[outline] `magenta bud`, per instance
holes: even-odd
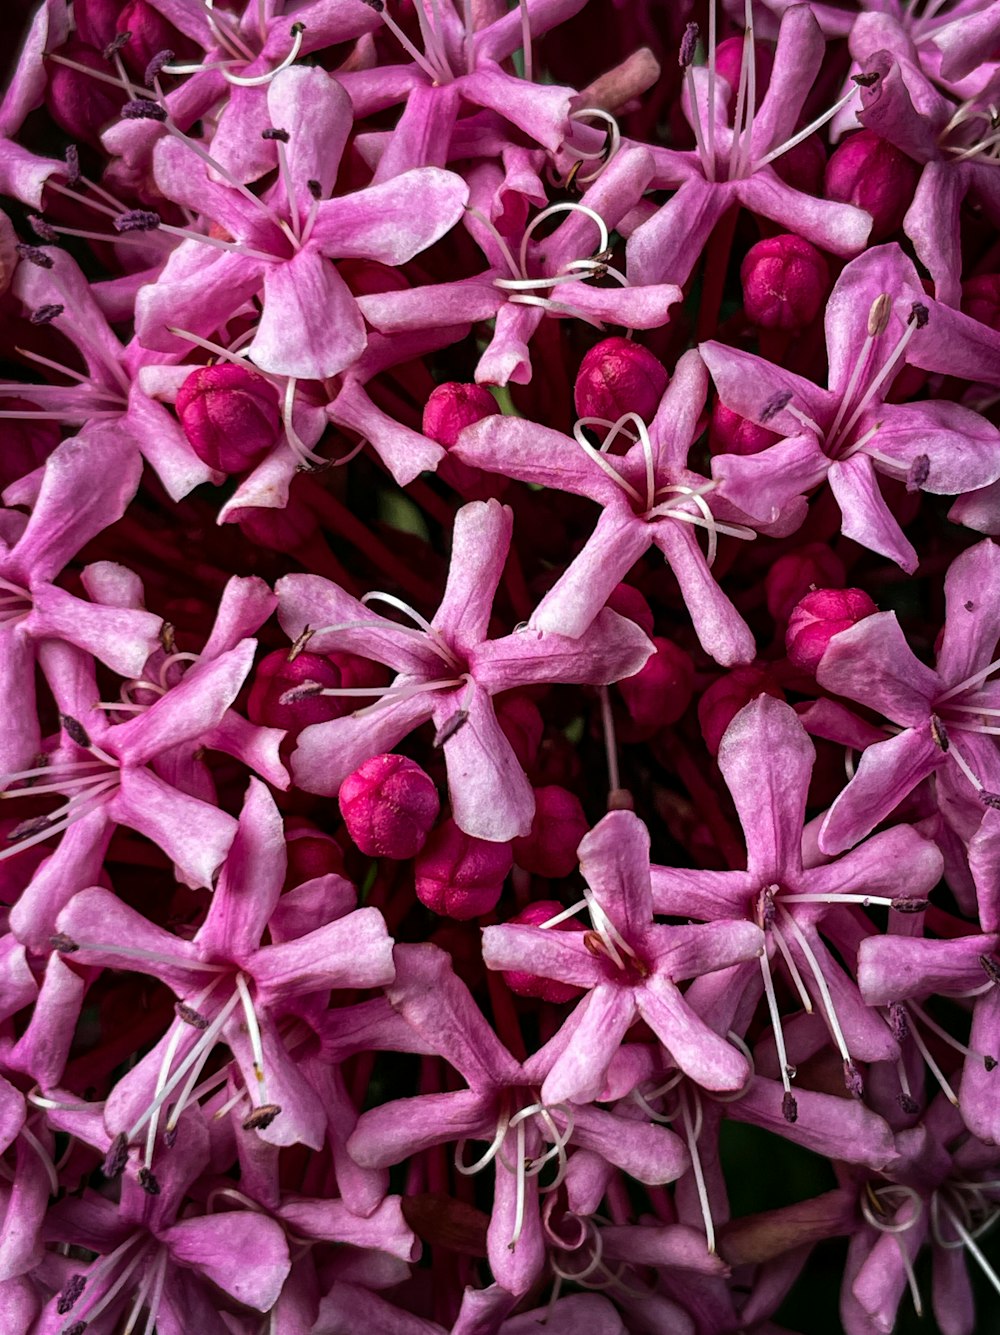
[[[796,606],[790,616],[785,639],[788,658],[795,667],[813,674],[831,639],[836,635],[876,612],[877,606],[864,591],[855,588],[841,589],[820,588],[807,593]]]
[[[920,167],[897,148],[870,130],[862,129],[842,142],[829,159],[825,175],[825,193],[827,198],[859,207],[872,215],[873,225],[869,241],[873,243],[883,240],[897,231],[910,204],[920,175]]]
[[[452,819],[447,819],[434,830],[416,859],[414,870],[417,898],[427,907],[439,914],[459,920],[468,920],[490,912],[499,900],[504,881],[513,864],[513,855],[510,843],[494,843],[475,838],[462,832]]]
[[[765,589],[768,611],[775,622],[784,625],[798,602],[813,588],[843,588],[846,581],[846,571],[843,563],[827,544],[817,542],[805,545],[781,556],[770,567],[765,576]]]
[[[3,422],[3,446],[0,450],[0,491],[32,471],[42,463],[60,442],[61,433],[57,422],[28,418],[22,421],[12,418]],[[4,409],[11,412],[23,411],[29,413],[38,411],[38,405],[21,398],[5,398],[3,405]]]
[[[126,0],[116,22],[116,30],[118,34],[129,33],[130,37],[121,52],[124,63],[137,78],[142,76],[152,60],[159,52],[168,49],[174,52],[179,60],[192,51],[192,44],[184,39],[175,27],[170,23],[145,0]]]
[[[758,453],[781,439],[780,435],[731,410],[720,400],[716,400],[712,413],[710,428],[710,449],[713,454],[728,454],[749,455]]]
[[[455,445],[462,430],[475,423],[500,412],[499,406],[493,395],[483,385],[449,382],[437,386],[429,396],[423,411],[423,434],[449,450]]]
[[[361,852],[369,856],[405,860],[414,857],[423,847],[440,811],[440,799],[433,781],[416,762],[398,754],[382,754],[369,759],[343,781],[338,798],[341,812],[349,835]]]
[[[649,350],[623,337],[613,337],[604,340],[589,350],[581,361],[574,388],[574,403],[579,417],[596,417],[614,422],[628,412],[636,412],[646,423],[652,419],[670,379],[665,367]]]
[[[684,650],[668,639],[661,637],[652,637],[656,650],[639,672],[618,682],[618,689],[633,722],[643,730],[654,731],[677,722],[689,706],[693,692],[694,667],[690,657]]]
[[[607,601],[607,605],[610,609],[634,622],[651,638],[653,637],[654,625],[653,613],[646,599],[636,588],[622,582],[613,591]]]
[[[125,95],[100,79],[91,77],[79,70],[51,61],[47,65],[48,77],[46,100],[51,116],[61,128],[74,138],[99,148],[101,131],[118,117]],[[104,76],[108,73],[107,64],[99,51],[78,41],[71,41],[59,49],[59,54]]]
[[[544,723],[537,705],[529,697],[519,694],[502,695],[496,702],[495,708],[497,720],[502,731],[509,742],[522,769],[529,772],[535,765],[544,730]]]
[[[744,38],[740,36],[733,36],[718,42],[716,49],[716,72],[726,80],[731,90],[731,100],[735,100],[738,93],[744,46]],[[757,93],[758,99],[766,89],[773,64],[773,55],[770,49],[758,41],[754,46],[754,53]]]
[[[285,880],[285,889],[290,889],[312,879],[329,874],[345,875],[343,851],[335,839],[300,817],[288,817],[285,823],[285,832],[287,856],[287,870]]]
[[[983,274],[968,280],[962,285],[961,308],[962,312],[997,332],[1000,332],[1000,274]]]
[[[577,848],[590,827],[578,797],[567,789],[553,785],[535,789],[536,808],[530,833],[513,841],[514,858],[518,865],[532,874],[552,879],[570,875],[578,865]]]
[[[724,733],[737,713],[754,698],[766,694],[783,701],[785,696],[766,670],[753,665],[736,668],[721,677],[707,688],[698,703],[698,719],[704,741],[710,753],[716,755]]]
[[[502,971],[502,976],[509,989],[519,996],[537,998],[555,1004],[563,1004],[579,996],[584,989],[580,987],[519,970]],[[508,924],[538,926],[562,913],[565,907],[556,900],[538,900],[528,904],[509,920]],[[556,931],[585,931],[584,925],[571,917],[547,930]]]
[[[382,685],[386,676],[379,666],[347,652],[340,652],[326,656],[304,651],[289,662],[287,650],[278,650],[269,654],[257,665],[247,704],[247,714],[255,725],[286,729],[293,737],[307,726],[344,716],[366,702],[357,698],[306,694],[281,702],[282,697],[307,683],[315,682],[321,687],[339,688]]]
[[[253,468],[277,442],[281,428],[277,393],[271,383],[252,370],[230,363],[198,367],[186,378],[177,394],[176,410],[185,434],[198,457],[210,467],[225,473],[238,473]]]
[[[812,134],[793,148],[784,153],[772,164],[775,172],[782,181],[803,193],[822,197],[827,158],[825,147],[819,134]]]
[[[787,233],[761,240],[751,247],[740,266],[746,315],[753,324],[765,329],[800,330],[813,321],[823,308],[829,285],[829,270],[823,255],[809,242],[794,234]]]
[[[435,387],[424,406],[422,433],[450,451],[461,433],[468,426],[500,412],[496,399],[485,387],[470,383],[449,382]],[[439,464],[437,474],[467,500],[484,499],[499,492],[506,484],[506,479],[488,474],[448,454]]]

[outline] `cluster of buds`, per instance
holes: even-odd
[[[0,1330],[5,1335],[577,1335],[886,1335],[929,1307],[946,1335],[993,1329],[1000,1304],[1000,922],[1000,6],[987,0],[838,4],[719,0],[515,0],[35,0],[0,106],[0,1193]]]

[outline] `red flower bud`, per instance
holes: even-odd
[[[716,755],[723,736],[733,718],[751,700],[765,693],[777,699],[785,699],[784,694],[765,669],[751,665],[736,668],[721,677],[706,689],[698,703],[698,720],[706,746],[712,755]]]
[[[854,205],[869,212],[874,219],[869,242],[875,243],[892,235],[900,226],[912,199],[920,173],[920,167],[897,148],[870,130],[863,129],[843,141],[829,159],[825,175],[825,194],[829,199]]]
[[[349,835],[359,849],[368,856],[405,860],[415,856],[423,847],[440,811],[439,795],[431,778],[413,761],[403,755],[383,754],[371,758],[345,779],[339,791],[339,805]]]
[[[768,329],[799,330],[812,322],[823,308],[829,286],[829,270],[823,255],[809,242],[793,234],[782,234],[775,237],[765,238],[750,248],[741,266],[741,277],[746,315],[757,326]]]
[[[549,878],[558,878],[570,875],[578,865],[577,848],[590,827],[579,798],[573,793],[559,786],[552,785],[535,789],[536,809],[530,833],[513,841],[514,858],[518,865],[533,874]]]
[[[281,428],[277,393],[269,381],[249,369],[229,363],[199,367],[186,378],[177,395],[176,410],[185,434],[198,457],[210,467],[226,473],[239,473],[253,468],[277,442]]]
[[[468,426],[500,412],[496,399],[484,386],[468,383],[448,382],[435,387],[424,406],[422,433],[448,450],[454,446],[461,432]],[[505,479],[489,476],[481,470],[448,455],[441,462],[437,470],[440,477],[467,499],[481,499],[498,492],[505,483]]]
[[[812,588],[842,588],[846,581],[846,572],[843,562],[827,544],[818,542],[802,546],[778,558],[765,574],[765,589],[768,611],[776,623],[785,624],[795,606]]]
[[[962,287],[961,308],[962,312],[990,328],[996,332],[1000,332],[1000,274],[983,274],[965,281]]]
[[[544,723],[538,707],[529,697],[519,694],[502,695],[497,701],[495,707],[498,724],[512,747],[520,765],[527,773],[535,765],[544,730]]]
[[[668,383],[668,373],[660,361],[647,349],[623,337],[613,337],[604,340],[589,350],[581,362],[574,388],[574,401],[579,417],[597,417],[614,422],[627,412],[636,412],[646,423],[652,419]]]
[[[786,649],[790,662],[796,667],[811,673],[815,671],[831,639],[837,634],[876,612],[877,606],[866,593],[858,589],[834,589],[820,588],[807,593],[797,605],[791,614],[786,634]]]
[[[519,996],[537,998],[556,1004],[563,1004],[579,996],[584,989],[561,981],[543,978],[529,972],[518,970],[502,971],[502,976],[509,989]],[[562,913],[564,907],[560,902],[552,900],[537,900],[527,905],[508,921],[512,924],[539,925]],[[554,931],[585,931],[584,925],[575,919],[567,919],[550,929]]]
[[[382,685],[388,676],[379,665],[344,651],[325,656],[305,651],[289,662],[287,650],[277,650],[267,655],[257,666],[247,705],[248,717],[257,725],[286,729],[293,737],[309,725],[341,717],[366,703],[355,698],[304,693],[283,703],[281,697],[310,683],[333,688]]]
[[[320,876],[331,874],[345,875],[343,851],[337,841],[300,817],[289,817],[285,823],[285,833],[288,864],[284,888],[289,889]]]
[[[677,722],[687,709],[693,692],[694,667],[689,655],[681,648],[668,639],[661,637],[652,637],[656,650],[639,672],[618,682],[618,689],[633,722],[645,731],[654,731]]]
[[[124,101],[124,92],[119,92],[112,86],[79,70],[52,61],[47,64],[48,82],[46,101],[52,117],[58,125],[72,137],[98,147],[102,130],[118,116]],[[59,49],[59,54],[104,76],[107,72],[107,65],[99,51],[78,41],[71,41]]]
[[[489,912],[496,906],[503,888],[503,883],[513,864],[511,844],[489,842],[469,836],[459,829],[453,820],[447,819],[435,829],[415,861],[416,894],[421,903],[439,914],[461,920],[468,920]]]
[[[710,448],[713,454],[730,454],[749,455],[758,453],[781,439],[780,435],[729,409],[720,400],[716,400],[712,413],[710,428]]]

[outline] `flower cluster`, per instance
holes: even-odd
[[[1000,1216],[1000,78],[1000,5],[989,0],[681,0],[40,0],[0,105],[0,1130],[0,1327],[5,1335],[577,1335],[771,1335],[811,1319],[802,1294],[834,1257],[846,1335],[888,1335],[913,1307],[949,1335],[994,1328],[1000,1276],[988,1229]]]

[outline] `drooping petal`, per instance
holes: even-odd
[[[462,507],[455,518],[448,578],[443,598],[432,623],[459,652],[467,653],[486,638],[494,596],[499,585],[511,540],[514,512],[494,499],[483,502],[474,502]]]
[[[652,218],[640,225],[628,240],[626,251],[628,276],[638,284],[663,283],[684,284],[692,271],[714,227],[733,201],[735,185],[710,183],[700,176],[693,176],[684,182],[671,198]]]
[[[754,699],[736,715],[719,744],[718,763],[734,800],[746,838],[750,873],[763,885],[796,876],[801,868],[801,841],[810,776],[815,759],[815,749],[792,707],[765,694]]]
[[[589,626],[577,639],[538,628],[532,624],[503,638],[482,643],[470,657],[470,667],[479,683],[492,694],[533,683],[581,683],[593,685],[606,685],[637,673],[654,651],[654,647],[638,624],[606,607],[599,611]]]
[[[575,1042],[565,1049],[556,1060],[542,1085],[541,1101],[549,1106],[563,1102],[588,1103],[600,1096],[608,1066],[636,1015],[636,996],[631,989],[601,982],[579,1003],[576,1014],[582,1009],[583,1017],[575,1030]]]
[[[868,747],[863,754],[854,777],[833,804],[823,823],[819,839],[820,848],[827,854],[836,854],[850,848],[885,819],[904,798],[946,758],[931,737],[929,727],[920,728],[910,728],[887,740]]]
[[[653,543],[654,527],[632,513],[627,505],[616,503],[603,509],[591,537],[539,604],[532,616],[530,626],[562,636],[576,638],[587,632],[615,589]]]
[[[360,258],[376,260],[389,265],[402,265],[441,238],[459,220],[468,197],[468,187],[459,175],[434,167],[414,169],[386,182],[319,204],[310,242],[337,259]]]
[[[433,693],[425,692],[394,702],[381,705],[370,714],[346,716],[327,722],[310,725],[299,734],[297,747],[292,756],[292,772],[296,784],[307,791],[335,797],[343,780],[369,758],[392,750],[400,740],[432,716],[434,705]]]
[[[533,790],[509,741],[498,724],[490,695],[477,683],[467,701],[463,694],[461,705],[453,694],[446,703],[435,704],[434,717],[437,728],[447,731],[460,707],[467,716],[443,743],[453,817],[459,828],[473,837],[498,843],[529,834],[536,807]]]
[[[171,858],[193,886],[211,886],[235,836],[237,823],[231,816],[215,807],[166,784],[147,769],[136,768],[123,773],[122,783],[109,804],[109,810],[115,820],[147,836]]]
[[[230,1296],[258,1311],[267,1311],[274,1305],[291,1268],[285,1235],[279,1224],[260,1212],[237,1210],[184,1219],[165,1230],[160,1236],[174,1259],[208,1278]]]
[[[713,577],[692,525],[666,518],[655,524],[655,541],[665,556],[679,584],[684,601],[701,645],[716,661],[725,666],[751,662],[755,656],[756,646],[752,633],[734,606]]]
[[[578,848],[580,871],[601,908],[609,917],[617,930],[630,942],[638,940],[648,929],[653,917],[650,882],[650,837],[646,826],[632,811],[609,812],[583,839]]]
[[[934,701],[943,689],[941,678],[917,659],[908,645],[894,612],[875,613],[831,639],[817,670],[817,680],[824,689],[865,705],[885,717],[905,726],[915,727],[926,722],[932,710]]]
[[[284,881],[287,863],[283,823],[274,801],[265,785],[256,779],[251,779],[236,833],[205,919],[197,934],[197,945],[204,959],[227,958],[242,961],[258,948],[269,918],[278,901]]]
[[[1000,546],[987,539],[960,554],[951,564],[945,577],[946,618],[937,656],[937,671],[942,681],[950,685],[956,685],[987,666],[994,658],[1000,614]]]
[[[868,549],[890,558],[910,575],[916,570],[918,562],[917,552],[903,534],[898,522],[882,496],[870,458],[864,454],[856,454],[851,458],[831,464],[828,474],[829,483],[841,509],[843,534]]]
[[[255,364],[268,373],[310,380],[323,380],[345,370],[363,353],[366,341],[363,321],[353,296],[333,264],[315,249],[303,248],[289,261],[267,266],[264,276],[264,309],[248,352]]]
[[[680,992],[666,976],[655,972],[643,988],[636,991],[636,1001],[640,1013],[670,1053],[679,1069],[705,1089],[718,1092],[736,1090],[742,1087],[749,1074],[749,1066],[741,1053],[706,1024],[685,1001]]]

